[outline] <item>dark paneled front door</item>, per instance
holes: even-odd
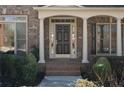
[[[55,28],[56,26],[56,54],[70,54],[70,24],[56,24]]]

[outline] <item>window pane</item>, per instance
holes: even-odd
[[[25,51],[26,49],[26,40],[17,40],[17,50],[20,50]]]
[[[96,32],[97,38],[97,53],[109,53],[110,44],[109,40],[110,42],[110,33],[109,28],[110,30],[109,25],[98,25],[97,28],[97,34]]]
[[[17,40],[21,40],[19,39],[24,40],[26,39],[26,23],[16,23],[16,29],[17,33],[16,31],[17,36]]]
[[[112,24],[111,27],[111,53],[116,53],[116,44],[117,32],[117,25],[116,24]]]
[[[16,31],[17,37],[17,50],[25,51],[26,49],[26,23],[16,23],[16,29],[17,33]]]
[[[16,17],[16,21],[26,21],[26,17]]]
[[[8,24],[0,24],[0,51],[4,52],[11,51],[9,50],[13,51],[14,49],[14,35],[15,25],[11,23],[6,23]]]

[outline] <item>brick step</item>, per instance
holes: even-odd
[[[80,75],[80,71],[49,71],[45,74],[48,75],[52,75],[59,76],[60,75],[65,76],[63,75],[68,76],[73,76],[78,75],[79,76]]]
[[[49,75],[80,75],[80,63],[74,62],[69,62],[65,61],[67,62],[47,62],[46,65],[46,74]],[[61,61],[63,61],[62,59]]]
[[[50,63],[56,63],[54,64],[59,63],[67,63],[65,64],[70,63],[77,63],[79,61],[76,59],[66,59],[62,58],[64,59],[59,58],[57,59],[58,58],[54,59],[46,60],[46,64],[47,62]],[[80,64],[80,61],[79,62]]]
[[[80,67],[78,66],[74,66],[76,67],[72,66],[56,66],[58,65],[54,66],[47,66],[46,64],[46,69],[49,70],[80,70]]]

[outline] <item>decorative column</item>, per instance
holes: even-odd
[[[89,63],[88,58],[88,47],[87,49],[88,45],[87,34],[87,18],[83,18],[83,50],[82,48],[83,52],[83,56],[82,63]]]
[[[40,20],[40,25],[39,38],[39,55],[40,59],[39,57],[39,63],[45,63],[44,56],[44,19],[42,17]]]
[[[122,35],[121,30],[121,18],[117,18],[117,56],[122,56],[122,38],[121,33]]]

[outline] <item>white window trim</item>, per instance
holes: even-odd
[[[76,58],[77,56],[77,26],[76,25],[77,21],[75,17],[66,17],[62,16],[64,17],[53,17],[49,18],[49,57],[52,58]],[[70,32],[70,36],[71,34],[73,29],[72,28],[73,25],[75,28],[76,33],[75,31],[76,38],[75,45],[76,49],[75,47],[76,51],[75,55],[73,55],[71,49],[72,51],[72,46],[71,35],[70,37],[70,42],[71,40],[70,45],[70,54],[56,54],[55,52],[56,46],[54,45],[54,54],[51,54],[51,44],[50,46],[51,43],[50,38],[51,40],[50,35],[51,37],[51,31],[54,35],[55,36],[56,36],[56,35],[55,31],[52,30],[56,28],[54,28],[56,24],[70,24],[71,28]],[[53,19],[74,19],[74,22],[53,22],[52,24],[51,20]],[[54,38],[54,44],[56,42],[55,39],[55,37]]]
[[[0,17],[10,16],[21,17],[25,17],[27,19],[24,21],[1,21],[0,19],[0,21],[1,24],[14,23],[15,25],[14,29],[15,27],[14,36],[14,45],[15,49],[14,50],[14,54],[17,54],[17,42],[16,29],[16,23],[26,23],[26,50],[25,51],[27,54],[28,50],[28,16],[26,15],[0,15]]]

